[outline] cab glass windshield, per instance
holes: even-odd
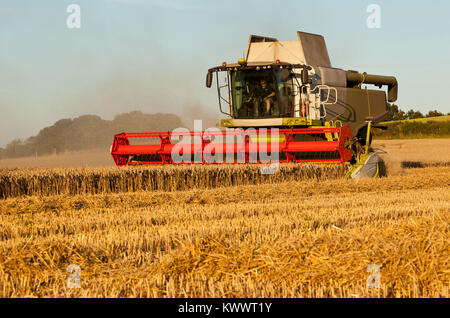
[[[233,117],[238,119],[286,117],[293,113],[292,79],[290,73],[287,69],[270,69],[261,71],[251,70],[231,71],[231,90],[233,110]]]

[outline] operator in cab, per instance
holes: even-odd
[[[267,85],[267,81],[265,79],[261,79],[260,81],[262,96],[265,106],[265,110],[266,114],[270,114],[270,111],[271,105],[273,102],[273,98],[275,95],[275,91]]]

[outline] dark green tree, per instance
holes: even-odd
[[[147,131],[170,131],[179,127],[184,127],[184,125],[179,117],[175,115],[158,113],[154,114],[145,114],[139,111],[134,112],[119,114],[112,120],[104,120],[100,117],[96,115],[85,115],[72,119],[60,119],[51,126],[43,128],[36,136],[30,137],[24,141],[17,139],[8,144],[4,149],[0,148],[0,154],[1,158],[11,158],[36,155],[41,155],[98,148],[108,149],[112,142],[114,135],[122,132]]]
[[[426,117],[435,117],[444,116],[444,114],[436,110],[430,110],[426,115]]]
[[[416,111],[412,109],[411,109],[405,114],[407,115],[407,119],[414,119],[423,118],[424,116],[420,111]]]
[[[404,111],[400,110],[398,106],[397,105],[388,103],[388,112],[386,121],[394,121],[407,119],[407,117]]]

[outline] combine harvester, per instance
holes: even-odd
[[[122,133],[115,136],[111,151],[115,163],[119,166],[131,165],[178,164],[261,163],[284,162],[347,165],[347,178],[378,177],[380,160],[370,147],[372,128],[386,128],[377,124],[385,119],[388,110],[385,91],[380,88],[387,85],[387,101],[392,102],[397,100],[398,85],[395,77],[374,75],[339,69],[331,66],[324,38],[320,35],[297,32],[298,39],[293,41],[279,41],[274,38],[250,35],[245,57],[232,64],[224,62],[219,66],[209,69],[206,78],[206,86],[211,87],[215,73],[216,78],[220,112],[228,116],[217,124],[220,128],[193,131],[177,130],[170,132]],[[373,84],[375,89],[361,88],[361,84]],[[137,144],[129,142],[135,139],[150,142]],[[220,75],[225,81],[219,80]]]

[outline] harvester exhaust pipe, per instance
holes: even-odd
[[[381,88],[381,86],[386,85],[388,86],[388,102],[394,102],[397,100],[398,90],[398,84],[396,78],[392,76],[386,76],[374,75],[365,73],[361,73],[354,71],[347,71],[347,87],[358,87],[362,84],[372,84],[377,86]]]

